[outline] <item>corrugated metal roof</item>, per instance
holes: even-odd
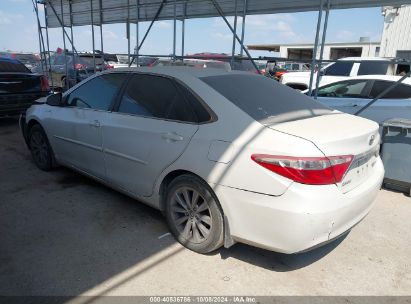
[[[100,0],[68,0],[63,0],[63,18],[61,18],[61,9],[60,0],[44,0],[54,7],[59,18],[64,21],[65,26],[71,26],[71,20],[69,12],[69,2],[71,2],[72,10],[72,20],[73,26],[87,25],[91,25],[91,1],[93,4],[93,20],[95,25],[117,23],[124,23],[128,20],[133,23],[136,22],[136,8],[137,0],[101,0],[102,4],[101,10],[102,14],[102,22],[100,19]],[[284,13],[310,11],[318,10],[320,1],[318,0],[247,0],[247,15]],[[215,17],[219,15],[215,8],[210,0],[176,0],[177,6],[177,17],[181,20],[183,17],[184,8],[186,5],[186,18],[196,18]],[[374,7],[387,5],[394,6],[398,6],[402,4],[411,4],[411,0],[331,0],[330,9],[337,9],[369,7]],[[162,1],[160,0],[139,0],[139,21],[151,21],[154,17]],[[159,20],[170,20],[174,19],[174,0],[168,0],[159,16]],[[217,0],[226,16],[230,16],[234,15],[235,0]],[[47,11],[47,22],[49,27],[59,27],[60,25],[52,9],[48,6]],[[243,1],[238,0],[238,12],[243,12]]]

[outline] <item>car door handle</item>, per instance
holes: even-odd
[[[93,120],[95,121],[90,121],[89,124],[90,126],[95,127],[100,127],[100,122],[97,120]]]
[[[170,133],[163,133],[162,135],[162,139],[166,139],[165,140],[174,142],[178,141],[182,141],[184,138],[180,135],[174,132]]]

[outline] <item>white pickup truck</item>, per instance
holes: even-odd
[[[320,86],[322,86],[354,76],[369,75],[394,75],[402,71],[397,70],[401,67],[396,64],[390,63],[391,58],[369,57],[347,57],[327,65],[320,70]],[[280,80],[280,82],[295,89],[302,90],[308,89],[310,80],[310,71],[303,72],[292,72],[283,74]],[[315,71],[313,81],[313,88],[315,88],[317,73]]]

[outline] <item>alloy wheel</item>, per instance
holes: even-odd
[[[184,187],[182,188],[178,188],[174,193],[171,203],[172,218],[176,228],[185,240],[199,244],[206,240],[210,234],[212,223],[211,212],[207,202],[199,192],[191,188]]]
[[[42,166],[46,166],[48,162],[49,152],[48,148],[48,144],[45,137],[39,132],[33,132],[30,138],[30,147],[34,158],[37,163]]]

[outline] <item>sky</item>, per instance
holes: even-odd
[[[246,16],[245,44],[259,44],[312,43],[314,39],[318,12]],[[32,5],[32,0],[0,0],[0,52],[5,50],[38,52],[39,46],[36,17]],[[381,14],[381,8],[335,10],[330,13],[326,42],[357,42],[361,36],[370,37],[372,41],[380,41],[383,27],[383,18]],[[221,18],[210,18],[206,19],[191,19],[186,21],[185,55],[201,52],[220,52],[231,53],[232,45],[232,36],[228,28]],[[173,43],[173,21],[158,21],[154,25],[141,50],[140,54],[158,54],[167,55],[172,53]],[[126,24],[103,25],[104,51],[115,53],[127,53]],[[92,51],[91,26],[74,27],[74,34],[75,46],[78,51]],[[63,47],[62,33],[61,29],[49,29],[50,50],[54,50],[58,47]],[[177,21],[177,53],[181,55],[181,22]],[[132,49],[135,44],[135,26],[131,27],[131,41]],[[95,27],[96,37],[95,42],[97,50],[100,45],[99,29]],[[148,26],[146,22],[140,24],[140,37],[142,37]],[[255,51],[251,55],[256,56],[267,55],[267,52]],[[233,23],[233,18],[229,18],[230,22]],[[237,46],[237,53],[239,53],[239,46]],[[239,17],[239,22],[243,21]]]

